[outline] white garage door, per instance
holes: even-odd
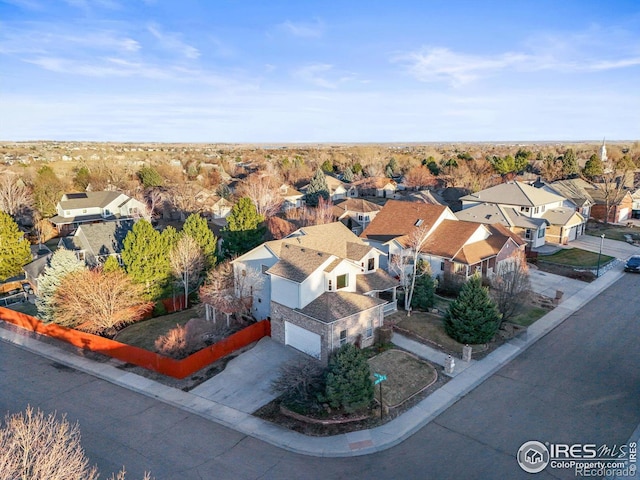
[[[569,241],[575,240],[577,237],[577,226],[573,226],[572,228],[571,226],[569,233],[569,238],[568,236]]]
[[[630,209],[628,208],[622,208],[619,213],[618,220],[619,223],[628,220],[630,217]]]
[[[321,337],[317,334],[300,327],[289,322],[285,322],[285,344],[293,347],[305,353],[318,359],[320,359],[321,351]]]

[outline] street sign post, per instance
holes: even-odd
[[[380,415],[381,419],[383,418],[383,414],[384,410],[383,407],[382,386],[382,382],[386,380],[387,380],[387,376],[382,374],[376,373],[374,373],[374,386],[379,384],[379,389],[380,391],[379,395],[380,411]]]

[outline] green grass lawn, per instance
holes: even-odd
[[[397,326],[415,334],[436,346],[440,347],[448,353],[461,355],[462,349],[464,345],[449,337],[444,329],[442,317],[428,313],[414,311],[410,317],[402,317]],[[473,352],[479,352],[485,350],[487,346],[483,345],[473,345]]]
[[[428,363],[400,350],[390,349],[368,360],[372,373],[379,373],[387,376],[387,380],[382,382],[382,393],[383,403],[390,407],[398,406],[434,382],[438,378],[435,368]],[[379,387],[375,387],[375,398],[379,401]]]
[[[595,222],[589,222],[587,225],[586,234],[594,236],[600,236],[604,233],[606,238],[626,242],[625,234],[628,235],[632,235],[634,240],[640,240],[640,229],[636,227],[624,227],[616,225],[607,225]]]
[[[539,260],[549,263],[578,267],[596,267],[598,263],[598,253],[588,251],[577,248],[572,248],[568,249],[562,249],[551,255],[540,256]],[[603,254],[600,259],[600,265],[606,264],[614,258]]]
[[[118,332],[115,338],[116,341],[130,345],[135,346],[151,351],[156,351],[155,346],[155,340],[169,331],[179,325],[183,326],[192,318],[200,317],[194,307],[190,309],[138,322],[131,325]]]
[[[526,327],[527,327],[546,314],[548,311],[547,309],[540,307],[529,306],[526,311],[508,320],[509,322]]]

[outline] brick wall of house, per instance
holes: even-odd
[[[347,329],[347,341],[355,344],[360,334],[361,336],[360,347],[367,347],[373,345],[375,335],[367,337],[366,332],[369,318],[373,319],[373,330],[383,325],[384,312],[383,305],[345,318],[331,324],[327,324],[313,319],[279,303],[271,301],[271,337],[280,344],[285,344],[285,321],[320,335],[321,339],[321,362],[326,365],[331,351],[340,347],[340,331]],[[333,330],[333,340],[330,336]]]

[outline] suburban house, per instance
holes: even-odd
[[[256,318],[271,318],[271,335],[274,340],[302,351],[326,363],[331,352],[348,341],[362,347],[371,345],[374,340],[374,330],[382,325],[384,314],[396,311],[396,288],[399,283],[380,268],[379,263],[381,252],[365,243],[339,221],[325,225],[303,227],[281,240],[266,242],[234,260],[234,275],[238,285],[249,269],[263,274],[263,282],[256,288],[251,287],[252,312]]]
[[[356,196],[353,191],[354,187],[357,192],[357,196],[363,197],[364,196],[388,198],[394,198],[395,194],[398,189],[398,185],[393,179],[385,177],[368,177],[352,183],[349,196]]]
[[[282,210],[285,211],[295,208],[301,208],[304,204],[304,194],[290,186],[286,184],[282,184],[279,188],[279,193],[283,200],[282,206]]]
[[[444,206],[390,200],[363,233],[361,237],[369,243],[388,253],[387,270],[393,272],[405,267],[404,261],[412,250],[411,236],[418,232],[423,239],[420,246],[418,258],[428,263],[434,276],[446,280],[448,276],[455,275],[457,279],[466,279],[477,272],[486,277],[491,277],[495,272],[496,266],[515,252],[524,249],[524,241],[498,223],[487,225],[476,222],[459,221],[449,208]]]
[[[609,197],[609,204],[610,209],[608,215],[607,222],[612,223],[624,223],[632,217],[633,203],[633,198],[630,190],[617,190],[615,185],[606,186],[602,184],[593,184],[591,189],[587,190],[593,199],[594,204],[591,208],[591,216],[597,220],[604,221],[607,216],[607,197]]]
[[[415,227],[428,228],[430,234],[444,219],[456,220],[455,216],[448,207],[441,205],[433,205],[424,203],[389,200],[360,236],[365,242],[386,254],[380,260],[381,268],[388,269],[389,242],[396,238],[405,236],[415,229]]]
[[[632,218],[636,219],[640,218],[640,189],[637,189],[631,194],[632,198]]]
[[[123,243],[126,236],[132,228],[134,222],[130,220],[103,223],[83,224],[78,227],[72,236],[64,237],[60,239],[58,246],[75,252],[78,259],[84,261],[90,267],[98,266],[104,263],[109,256],[115,256],[120,264],[120,253],[123,247]]]
[[[350,198],[345,200],[337,202],[333,207],[333,214],[335,219],[344,223],[355,235],[360,235],[364,229],[373,219],[382,208],[381,206],[363,199]]]
[[[329,197],[331,200],[333,202],[347,198],[347,192],[349,185],[334,177],[325,173],[324,175],[329,191]],[[300,188],[300,192],[306,195],[308,184]]]
[[[565,198],[564,206],[573,208],[586,219],[591,218],[591,209],[595,202],[589,193],[593,186],[588,182],[580,178],[560,180],[549,183],[542,182],[538,180],[533,185],[538,188],[542,188],[550,192],[561,196]]]
[[[531,248],[541,246],[546,241],[565,244],[583,234],[587,219],[572,207],[565,206],[566,198],[555,193],[517,181],[504,183],[478,192],[466,195],[460,198],[463,211],[479,205],[496,205],[504,208],[507,215],[513,220],[521,216],[528,217],[533,225],[529,226],[523,225],[505,226],[525,240]],[[484,212],[467,212],[466,217],[472,216],[474,221],[487,223],[492,220],[480,214]]]
[[[57,227],[61,235],[67,235],[73,233],[80,224],[97,223],[134,218],[146,210],[146,206],[141,202],[120,192],[112,191],[99,191],[95,192],[67,193],[63,195],[56,207],[57,214],[49,220]]]

